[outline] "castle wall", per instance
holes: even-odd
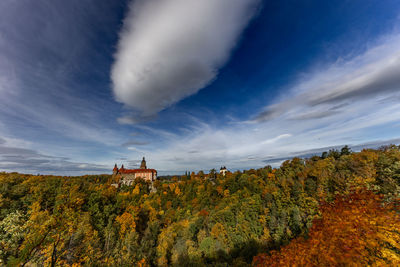
[[[141,178],[147,181],[151,181],[151,182],[155,180],[155,174],[151,172],[139,172],[135,173],[130,173],[126,174],[124,173],[120,174],[122,179],[121,180],[121,184],[128,185],[132,185],[136,178]]]
[[[153,181],[154,179],[154,174],[151,172],[146,172],[140,173],[142,172],[139,172],[135,173],[136,178],[140,178],[139,177],[145,180],[149,181]]]
[[[121,174],[122,179],[121,180],[121,184],[128,185],[128,186],[133,184],[133,183],[135,179],[135,175],[133,174]]]

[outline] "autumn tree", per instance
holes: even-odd
[[[385,205],[382,204],[382,196],[377,195],[370,191],[363,190],[352,193],[346,196],[338,196],[334,203],[323,203],[320,208],[322,213],[322,218],[315,220],[307,238],[298,238],[279,250],[272,251],[268,254],[257,255],[252,262],[257,266],[368,266],[372,265],[379,266],[398,266],[400,262],[400,227],[399,202]]]

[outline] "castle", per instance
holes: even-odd
[[[113,180],[119,180],[118,186],[119,185],[132,185],[135,179],[137,178],[141,178],[147,181],[153,182],[157,177],[157,171],[154,169],[148,169],[146,165],[146,161],[144,157],[143,158],[139,169],[125,169],[123,165],[119,168],[118,168],[116,163],[113,170]]]
[[[220,174],[224,176],[225,176],[228,171],[226,167],[224,166],[220,168]]]

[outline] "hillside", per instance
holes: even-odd
[[[191,175],[156,181],[153,186],[158,190],[151,194],[149,184],[142,180],[137,180],[134,186],[117,189],[111,186],[111,176],[62,177],[25,175],[16,173],[0,173],[0,263],[11,266],[39,264],[37,266],[117,266],[236,266],[257,265],[261,266],[326,265],[400,265],[400,209],[398,203],[400,195],[400,147],[392,146],[375,150],[364,150],[358,153],[353,153],[345,148],[340,151],[331,151],[305,160],[297,158],[284,162],[280,168],[274,169],[269,166],[260,169],[229,173],[225,177],[217,175],[214,179],[204,179],[202,175]]]

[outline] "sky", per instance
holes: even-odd
[[[40,174],[73,175],[110,173],[115,163],[130,168],[138,167],[142,157],[146,157],[148,167],[157,169],[159,175],[226,167],[231,170],[279,166],[282,161],[296,156],[307,157],[347,145],[355,151],[400,142],[400,2],[396,0],[339,0],[335,1],[301,0],[264,1],[260,0],[113,0],[1,0],[0,5],[0,171]]]

